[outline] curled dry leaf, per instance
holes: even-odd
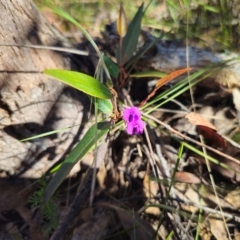
[[[200,115],[196,113],[192,112],[185,116],[189,121],[192,124],[197,126],[197,130],[199,134],[203,135],[206,141],[210,144],[215,147],[219,147],[224,148],[227,146],[226,141],[226,140],[217,133],[217,130],[215,126],[211,123],[205,119]]]
[[[217,147],[226,148],[227,144],[225,139],[222,137],[214,130],[205,126],[197,126],[197,132],[203,136],[204,136],[205,140],[214,147]]]

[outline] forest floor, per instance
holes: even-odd
[[[94,240],[99,239],[136,239],[140,240],[157,239],[196,239],[211,240],[240,239],[240,127],[240,62],[238,58],[240,24],[238,4],[232,6],[227,0],[222,2],[208,1],[197,1],[188,5],[178,2],[174,6],[170,0],[165,4],[158,1],[152,1],[142,23],[143,31],[139,38],[138,48],[142,47],[155,36],[163,36],[137,61],[124,83],[125,74],[115,78],[114,87],[118,94],[118,108],[122,111],[123,106],[138,106],[153,90],[155,94],[141,110],[146,126],[144,134],[128,135],[124,127],[117,129],[113,127],[106,138],[108,144],[104,160],[97,173],[95,189],[86,179],[92,172],[93,153],[89,153],[77,166],[71,174],[58,189],[58,194],[52,198],[47,212],[41,213],[39,206],[34,207],[42,196],[46,183],[45,178],[39,180],[40,191],[25,191],[25,184],[5,185],[4,195],[0,196],[0,204],[7,205],[6,210],[1,216],[2,226],[12,239],[51,239],[57,239],[54,234],[62,229],[56,228],[60,217],[71,211],[69,207],[75,196],[84,198],[78,201],[82,211],[76,216],[72,214],[68,215],[71,226],[65,226],[64,239]],[[119,6],[110,1],[73,3],[58,2],[59,6],[70,13],[91,35],[101,51],[111,59],[116,62],[115,53],[120,41],[116,31],[111,23],[117,20]],[[46,18],[65,36],[76,46],[83,48],[88,44],[82,33],[67,21],[52,13],[51,8],[42,5],[40,1],[35,1]],[[136,0],[132,6],[123,1],[128,21],[132,19],[142,2]],[[85,73],[94,76],[97,65],[91,57],[84,69]],[[179,78],[179,69],[193,69]],[[22,191],[21,197],[15,198],[12,192]],[[228,61],[227,65],[221,65],[221,61]],[[90,190],[94,197],[92,204],[90,194]],[[139,72],[144,72],[145,77],[140,76]],[[40,218],[42,224],[36,225]],[[162,88],[153,89],[161,84]],[[161,83],[166,78],[166,84]],[[162,76],[156,78],[157,73]]]

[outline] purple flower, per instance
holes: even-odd
[[[141,119],[141,114],[140,110],[136,107],[130,107],[132,108],[128,108],[124,109],[123,114],[123,118],[126,122],[127,126],[126,129],[128,134],[132,135],[133,134],[139,134],[143,133],[143,130],[145,125],[143,121]]]

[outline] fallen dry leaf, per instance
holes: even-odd
[[[214,147],[217,147],[226,148],[227,146],[226,140],[222,137],[214,130],[208,127],[204,126],[197,126],[197,130],[200,135],[204,136],[204,137],[208,144],[209,144]]]
[[[226,195],[225,200],[231,204],[234,208],[239,209],[240,209],[240,189],[238,188],[230,192]]]
[[[202,135],[205,139],[207,143],[214,147],[218,147],[225,148],[227,145],[226,140],[217,133],[217,130],[215,126],[200,115],[196,113],[192,112],[185,116],[185,118],[189,120],[190,123],[197,126],[197,129],[198,133]]]
[[[144,177],[143,183],[144,189],[144,193],[147,198],[149,198],[153,197],[157,195],[159,189],[157,181],[152,181],[151,182],[150,177],[147,173]]]
[[[201,183],[200,179],[193,174],[188,172],[176,172],[175,177],[175,181],[179,182],[188,183],[197,184]]]
[[[213,218],[210,218],[209,220],[211,232],[216,239],[219,240],[228,240],[226,228],[224,222],[222,220],[218,220]]]
[[[184,117],[189,120],[190,123],[194,125],[199,125],[207,127],[212,129],[216,131],[217,131],[216,127],[211,123],[204,118],[200,115],[199,114],[194,112],[191,112],[189,113]]]
[[[157,195],[157,194],[159,190],[158,183],[155,181],[151,181],[149,176],[150,175],[146,174],[143,181],[143,186],[144,186],[143,190],[146,197],[147,199],[152,198]],[[159,214],[161,213],[159,208],[157,207],[150,207],[152,206],[145,208],[145,213],[150,214],[157,216],[161,215]],[[154,203],[156,202],[151,202]]]
[[[143,100],[139,106],[140,107],[141,107],[146,104],[146,103],[150,98],[154,96],[157,90],[161,87],[175,78],[191,70],[191,68],[186,68],[178,70],[177,70],[158,80],[155,87],[152,91],[147,97],[144,101]]]

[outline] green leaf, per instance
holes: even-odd
[[[137,51],[137,53],[132,56],[127,63],[125,67],[125,70],[128,71],[137,63],[139,59],[143,57],[144,59],[144,54],[147,53],[148,50],[153,46],[161,39],[162,39],[163,35],[163,34],[162,32],[159,36],[153,39],[149,42],[147,43]]]
[[[103,56],[104,61],[110,74],[112,77],[117,78],[119,74],[119,69],[118,65],[109,58],[107,56]]]
[[[84,157],[88,151],[92,149],[92,148],[95,144],[95,141],[101,139],[108,131],[110,127],[110,123],[108,122],[99,122],[91,127],[86,133],[82,139],[75,147],[70,153],[66,159],[65,159],[60,168],[53,178],[52,178],[47,187],[44,196],[44,202],[46,202],[53,194],[59,186],[67,176],[76,163]]]
[[[97,108],[102,112],[106,114],[111,114],[113,110],[113,106],[111,101],[108,99],[96,99],[97,101]]]
[[[206,10],[207,10],[211,12],[218,13],[219,13],[219,9],[218,11],[217,7],[207,5],[203,5],[205,11]]]
[[[126,36],[123,38],[123,42],[122,49],[118,48],[117,53],[118,64],[121,65],[125,64],[130,58],[133,54],[136,49],[141,29],[141,22],[143,14],[143,3],[139,8],[136,14],[133,19],[130,23],[128,27]],[[122,51],[122,54],[120,54],[120,51]],[[121,57],[122,59],[119,58]]]
[[[161,78],[167,75],[168,74],[156,71],[145,71],[143,72],[137,72],[139,73],[130,74],[130,77],[141,78],[150,77],[154,77]]]
[[[178,23],[179,19],[178,18],[180,10],[178,4],[175,4],[177,3],[173,0],[167,0],[167,7],[169,11],[171,16],[175,23]]]
[[[108,99],[112,98],[112,95],[109,89],[104,85],[100,82],[94,78],[88,75],[81,73],[72,71],[55,69],[48,69],[44,71],[44,73],[65,83],[89,95],[95,97],[103,99]]]

